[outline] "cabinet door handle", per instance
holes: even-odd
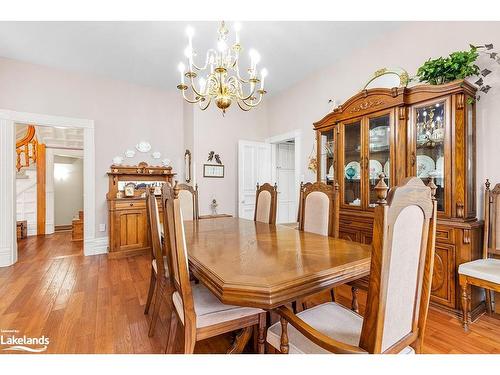
[[[133,207],[134,204],[132,203],[128,204],[131,206],[129,207]]]

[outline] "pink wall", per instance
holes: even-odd
[[[200,214],[210,214],[210,202],[214,196],[218,202],[218,212],[231,214],[237,216],[238,210],[238,140],[263,141],[267,135],[267,117],[266,104],[262,102],[261,106],[244,113],[235,105],[231,106],[224,117],[219,109],[212,104],[205,112],[194,106],[194,156],[193,163],[196,175],[196,182],[199,187],[199,202]],[[225,167],[225,178],[203,178],[203,164],[207,162],[208,153],[212,150],[219,154]]]
[[[91,119],[95,121],[96,217],[96,237],[101,237],[108,234],[98,231],[99,223],[105,223],[108,228],[106,197],[108,179],[106,175],[114,156],[121,154],[128,148],[132,148],[141,140],[149,141],[154,150],[162,153],[162,157],[171,159],[175,170],[181,171],[184,151],[183,143],[182,102],[177,91],[164,91],[137,85],[59,70],[7,59],[0,58],[0,108],[18,111]],[[128,159],[132,165],[142,160],[151,162],[150,153],[138,155],[132,159]]]
[[[320,119],[332,109],[327,100],[334,97],[339,104],[358,92],[373,72],[382,67],[403,67],[413,76],[419,66],[429,58],[442,56],[456,50],[468,49],[469,43],[476,44],[493,43],[497,52],[500,48],[500,22],[413,22],[396,31],[390,33],[366,47],[345,57],[334,65],[317,72],[288,89],[271,97],[268,103],[269,136],[280,134],[295,129],[302,129],[303,135],[303,173],[307,182],[316,178],[307,168],[307,160],[313,144],[314,136],[311,123]],[[500,65],[493,62],[492,66],[497,70],[487,78],[492,87],[489,93],[481,98],[477,108],[477,180],[479,192],[478,202],[482,202],[483,181],[488,177],[494,182],[500,182],[500,155],[498,151],[500,108]]]

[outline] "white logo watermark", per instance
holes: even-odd
[[[0,332],[0,347],[2,351],[22,351],[34,353],[40,353],[46,351],[50,343],[50,339],[44,335],[37,337],[33,337],[25,335],[19,335],[19,330],[6,330],[2,329]]]

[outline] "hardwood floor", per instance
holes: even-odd
[[[154,337],[148,337],[148,317],[143,314],[149,280],[150,265],[149,256],[140,256],[122,259],[110,259],[105,255],[83,257],[81,242],[71,242],[71,233],[63,232],[43,237],[30,237],[19,242],[19,261],[13,266],[0,269],[0,330],[18,329],[17,336],[22,335],[33,337],[44,335],[51,340],[46,353],[163,353],[165,345],[166,312],[163,305]],[[425,343],[425,353],[500,353],[500,320],[495,317],[484,316],[471,325],[469,333],[464,333],[459,320],[436,310],[430,310]],[[195,353],[224,353],[230,344],[232,336],[227,335],[197,343]],[[350,305],[350,289],[346,287],[337,288],[337,301]],[[365,296],[360,292],[360,305],[363,310]],[[181,337],[177,337],[177,350],[181,349]],[[325,292],[325,297],[319,296],[315,299],[318,303],[329,295]],[[248,345],[247,351],[252,352],[252,345]]]

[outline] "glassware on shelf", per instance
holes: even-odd
[[[444,207],[445,179],[444,180],[445,152],[445,131],[446,123],[445,102],[441,102],[429,104],[415,109],[416,143],[416,173],[417,177],[421,178],[426,185],[429,181],[430,177],[435,177],[435,182],[437,186],[436,197],[438,210],[443,211]]]
[[[320,175],[321,181],[331,185],[335,180],[333,172],[334,160],[334,129],[329,130],[321,133],[321,139],[320,160],[321,166]]]
[[[375,207],[377,199],[374,189],[378,182],[378,177],[383,170],[386,176],[385,181],[388,186],[390,186],[390,170],[389,166],[390,158],[390,123],[391,119],[389,113],[381,116],[375,117],[369,119],[369,160],[368,164],[369,172],[369,198],[368,207]]]
[[[344,156],[343,160],[344,188],[344,204],[352,206],[361,206],[361,169],[360,160],[362,160],[361,155],[361,121],[356,122],[344,125]]]

